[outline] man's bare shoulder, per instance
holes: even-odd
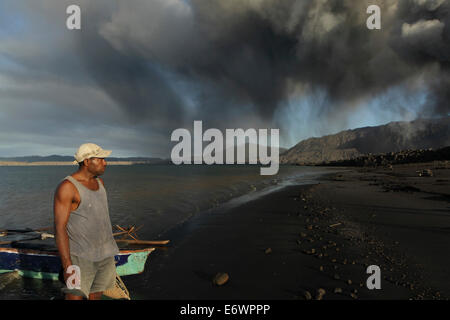
[[[76,192],[76,188],[73,184],[73,183],[66,179],[67,180],[63,180],[58,186],[55,193],[60,196],[67,196],[74,195]]]

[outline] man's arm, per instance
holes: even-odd
[[[71,209],[71,205],[74,197],[74,191],[73,187],[69,181],[63,181],[58,187],[55,193],[54,200],[54,213],[55,235],[56,244],[58,249],[64,271],[64,278],[66,278],[66,269],[72,264],[70,256],[69,240],[67,231],[66,227],[68,222]]]

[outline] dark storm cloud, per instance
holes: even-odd
[[[193,120],[203,120],[206,128],[279,126],[283,130],[283,123],[275,117],[295,97],[307,100],[309,108],[315,108],[310,124],[329,118],[332,125],[321,124],[325,128],[346,129],[345,114],[365,101],[391,93],[393,88],[407,97],[420,90],[426,93],[423,115],[446,114],[450,111],[448,88],[450,84],[449,62],[450,40],[449,0],[315,0],[205,0],[59,1],[42,0],[20,4],[19,0],[10,3],[21,14],[28,32],[21,38],[15,35],[14,41],[3,41],[2,55],[23,68],[3,69],[2,73],[17,83],[36,84],[35,92],[28,88],[23,96],[37,97],[51,106],[65,109],[65,116],[75,109],[88,119],[86,123],[98,123],[118,131],[111,134],[118,148],[167,154],[170,132],[179,127],[191,128]],[[65,31],[65,8],[70,4],[79,4],[82,9],[82,31]],[[367,30],[367,6],[375,3],[381,7],[381,30]],[[393,104],[379,107],[391,108],[390,113],[404,113],[408,106]],[[18,100],[22,93],[17,88],[3,93]],[[76,97],[66,92],[71,85],[77,93]],[[67,86],[61,91],[58,83]],[[44,132],[46,128],[35,128]]]
[[[112,10],[111,2],[98,3],[89,10],[89,3],[78,2],[83,8],[83,33],[72,32],[65,29],[66,7],[76,1],[36,1],[31,3],[19,2],[8,2],[8,13],[20,22],[20,27],[9,31],[7,25],[2,31],[2,46],[0,50],[0,133],[3,155],[23,155],[32,152],[36,154],[47,154],[53,150],[69,150],[86,141],[96,141],[120,152],[122,156],[132,155],[167,156],[169,149],[170,131],[182,125],[180,120],[183,116],[178,97],[163,79],[157,66],[152,66],[151,62],[116,51],[98,33],[98,26]]]
[[[182,103],[177,93],[175,93],[163,76],[158,66],[149,59],[145,59],[131,51],[118,51],[99,34],[100,27],[105,22],[109,12],[108,8],[88,3],[84,11],[86,22],[84,30],[77,34],[77,50],[89,74],[106,93],[125,109],[131,123],[144,122],[151,124],[154,130],[166,133],[182,125],[183,111]]]
[[[104,24],[102,35],[119,51],[135,54],[165,66],[194,81],[211,82],[219,88],[213,92],[220,95],[214,100],[226,102],[216,104],[216,109],[205,109],[205,104],[200,105],[201,117],[213,116],[216,110],[222,110],[227,101],[232,100],[238,105],[251,104],[257,115],[270,122],[274,112],[291,94],[288,83],[293,82],[323,89],[328,93],[330,109],[344,108],[359,99],[381,92],[394,85],[401,85],[412,77],[420,76],[434,63],[440,66],[439,71],[433,73],[426,83],[433,91],[433,110],[442,113],[448,112],[448,98],[436,81],[436,77],[446,83],[448,72],[448,1],[431,0],[375,1],[326,0],[312,1],[279,1],[191,0],[188,5],[181,1],[153,1],[151,5],[139,0],[131,20],[127,4],[119,5],[111,20]],[[366,28],[367,10],[368,4],[377,4],[381,7],[382,29],[373,31]],[[164,23],[153,29],[154,12],[184,22],[172,24]],[[168,34],[167,42],[161,41]]]
[[[416,66],[428,66],[435,69],[432,77],[429,82],[430,93],[429,91],[426,108],[439,115],[447,115],[450,111],[450,94],[449,96],[450,81],[450,1],[444,0],[409,0],[400,2],[398,13],[399,20],[403,24],[397,23],[396,28],[391,44],[401,58],[406,60],[410,64]]]

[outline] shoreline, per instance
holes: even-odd
[[[62,161],[44,161],[34,162],[4,161],[0,161],[0,166],[77,166],[77,164],[73,164],[73,162],[72,161],[68,162]],[[109,160],[108,165],[129,165],[142,164],[146,164],[145,162],[123,161],[110,161]]]
[[[172,238],[172,233],[176,237],[184,232],[176,231],[181,229],[185,226],[196,221],[206,215],[213,214],[217,211],[231,210],[248,202],[253,201],[266,196],[271,193],[280,191],[284,188],[291,186],[301,186],[311,184],[318,183],[322,177],[334,174],[343,171],[348,170],[348,168],[341,169],[334,167],[332,168],[320,168],[322,172],[315,172],[298,175],[290,176],[251,183],[252,190],[241,190],[229,198],[223,199],[214,203],[201,208],[184,219],[155,235],[158,239],[167,238]],[[301,177],[302,181],[301,183],[298,181]]]
[[[429,198],[430,193],[437,197],[436,189],[448,187],[449,170],[444,169],[433,178],[416,177],[416,169],[429,164],[418,164],[395,168],[393,173],[385,169],[345,168],[343,172],[325,175],[318,184],[288,186],[255,199],[229,208],[216,208],[209,213],[188,221],[161,236],[172,240],[170,248],[156,251],[149,260],[144,274],[125,278],[124,281],[135,299],[168,299],[205,300],[240,299],[301,300],[315,298],[319,287],[325,290],[324,300],[383,299],[448,299],[450,295],[450,280],[446,268],[450,260],[446,254],[449,242],[446,232],[450,227],[450,213],[445,199]],[[367,267],[375,264],[381,268],[381,290],[370,290],[366,287]],[[219,271],[229,274],[229,281],[223,286],[214,286],[212,280]],[[412,184],[418,191],[410,192],[407,184]]]
[[[313,183],[288,185],[280,189],[255,196],[207,210],[172,228],[158,237],[172,240],[167,248],[159,248],[150,255],[143,274],[122,277],[133,299],[168,300],[315,300],[319,288],[325,291],[324,300],[379,300],[446,299],[450,298],[450,276],[447,271],[450,222],[450,169],[436,168],[431,164],[410,164],[385,168],[332,168],[335,172],[327,172]],[[58,284],[18,279],[15,285],[11,283],[1,291],[1,299],[60,299]],[[381,290],[370,290],[365,286],[368,275],[365,271],[369,265],[378,265],[381,270]],[[213,285],[212,279],[219,272],[226,272],[230,279],[222,286]],[[418,176],[424,170],[432,170],[433,176]]]

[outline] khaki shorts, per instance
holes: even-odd
[[[114,257],[109,257],[103,260],[94,262],[75,256],[71,255],[72,265],[80,267],[80,289],[70,289],[66,286],[62,290],[64,294],[70,294],[78,296],[83,296],[88,298],[90,293],[101,292],[115,287],[116,269]]]

